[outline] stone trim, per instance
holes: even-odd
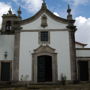
[[[79,80],[79,69],[78,60],[76,60],[76,64],[77,68],[76,66],[77,74],[77,80]]]
[[[89,82],[90,80],[90,57],[77,57],[77,69],[78,79],[79,81],[79,75],[80,77],[79,72],[79,68],[78,61],[88,61],[88,66],[89,78]]]
[[[83,46],[87,46],[88,45],[80,42],[76,42],[76,44]]]
[[[90,61],[88,61],[88,65],[89,77],[89,82],[90,80]]]
[[[36,29],[38,30],[34,29],[32,30],[22,30],[19,32],[34,32],[45,31],[45,30],[50,31],[56,31],[54,32],[59,31],[68,31],[68,29]]]
[[[1,64],[2,62],[9,63],[10,63],[10,81],[12,81],[12,62],[14,61],[10,60],[0,60],[0,82],[1,80]]]
[[[55,53],[55,49],[51,47],[48,45],[40,45],[38,48],[34,49],[34,53],[45,53],[46,52],[51,53]]]
[[[4,32],[3,34],[1,31],[1,35],[16,35],[13,33],[8,34]]]
[[[34,53],[32,54],[32,82],[37,83],[37,58],[38,56],[47,55],[52,57],[52,82],[54,82],[54,83],[57,82],[57,53],[54,52],[52,53],[52,52],[54,49],[52,51],[50,51],[51,50],[51,48],[50,49],[45,50],[45,47],[44,48],[42,48],[43,46],[41,46],[41,49],[40,48],[36,49],[36,51],[34,51]],[[46,48],[48,48],[48,46],[46,46]],[[47,51],[49,50],[50,52]],[[41,50],[41,51],[40,50]],[[45,51],[44,50],[45,50]],[[39,52],[38,51],[39,51]],[[50,53],[51,52],[51,53]]]
[[[1,80],[1,62],[0,64],[0,82]]]
[[[88,61],[86,60],[90,61],[90,57],[78,57],[75,59],[80,60],[81,60]]]
[[[77,60],[77,78],[80,82],[80,70],[79,65]]]
[[[76,50],[90,50],[90,48],[76,48]]]
[[[13,67],[13,81],[18,81],[19,79],[19,55],[20,43],[20,32],[16,31],[18,32],[15,32],[15,42],[14,46],[15,44],[14,49],[14,54]]]

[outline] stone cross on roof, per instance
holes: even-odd
[[[43,0],[43,3],[45,3],[45,0]]]

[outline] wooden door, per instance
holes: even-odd
[[[1,81],[10,81],[10,63],[8,62],[2,62],[1,65]]]
[[[50,56],[42,55],[44,56],[40,56],[38,57],[38,61],[37,65],[38,63],[37,67],[38,65],[37,70],[37,78],[38,82],[48,82],[52,81],[52,57]]]
[[[89,79],[88,64],[88,61],[79,61],[79,77],[80,81],[88,81]]]

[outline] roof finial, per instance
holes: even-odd
[[[21,9],[21,7],[19,6],[17,13],[18,13],[18,17],[22,18],[21,17],[21,12],[22,14]]]
[[[67,14],[68,12],[67,18],[68,20],[72,19],[71,10],[69,3],[68,5]]]
[[[45,3],[45,0],[43,0],[43,3]]]
[[[70,6],[68,3],[68,7],[67,11],[70,16],[71,11]]]
[[[46,1],[45,0],[41,0],[43,1],[42,6],[43,9],[46,9],[47,8],[46,3]]]
[[[11,7],[8,12],[8,14],[12,14],[12,12]]]

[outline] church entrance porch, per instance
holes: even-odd
[[[50,56],[45,55],[41,56],[38,56],[38,57],[37,61],[38,59],[37,65],[38,63],[37,68],[37,74],[38,82],[51,82],[52,80],[52,57]]]
[[[79,80],[82,81],[89,81],[89,72],[88,65],[88,61],[79,61],[78,64],[79,68],[78,66],[79,70]]]

